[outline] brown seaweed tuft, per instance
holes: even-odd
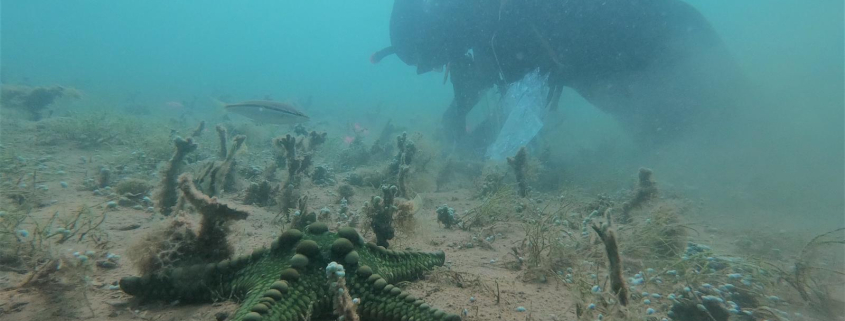
[[[132,246],[130,253],[134,253],[134,259],[139,270],[145,274],[161,271],[166,268],[188,266],[200,263],[218,261],[230,258],[234,250],[227,240],[227,236],[230,230],[229,225],[233,220],[243,220],[250,214],[245,211],[220,202],[215,198],[211,198],[197,190],[190,175],[186,173],[181,175],[178,179],[178,187],[185,201],[195,208],[201,215],[199,231],[194,231],[191,223],[186,216],[180,214],[175,216],[164,228],[154,231]]]
[[[226,240],[229,228],[227,223],[233,220],[241,220],[246,218],[250,214],[245,211],[235,208],[223,203],[219,202],[217,198],[211,198],[198,191],[192,180],[191,175],[186,173],[179,176],[179,188],[182,192],[185,199],[190,204],[202,215],[200,230],[197,239],[197,245],[198,255],[202,257],[206,262],[217,261],[227,258],[232,254],[233,250]]]

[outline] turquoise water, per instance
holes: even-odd
[[[416,75],[413,68],[390,56],[375,66],[368,61],[370,53],[389,45],[390,1],[299,2],[253,1],[246,4],[227,1],[4,1],[2,5],[2,80],[4,84],[46,85],[58,84],[76,87],[85,93],[87,103],[71,102],[79,111],[94,105],[132,114],[132,108],[110,107],[137,104],[153,106],[155,115],[172,116],[179,114],[167,108],[169,101],[191,106],[193,118],[220,113],[214,99],[225,97],[234,100],[270,98],[285,101],[304,101],[312,96],[315,120],[332,120],[332,115],[366,124],[365,112],[377,111],[407,125],[422,125],[416,130],[435,131],[452,96],[452,87],[442,83],[443,73]],[[690,1],[712,24],[754,86],[737,114],[724,121],[720,136],[692,137],[658,151],[640,153],[616,122],[568,89],[563,92],[556,128],[548,134],[556,144],[553,153],[573,169],[573,182],[587,186],[598,177],[626,172],[647,163],[665,178],[726,208],[749,205],[773,210],[784,218],[813,216],[835,224],[843,221],[843,85],[842,1]],[[596,150],[609,144],[619,153],[599,162],[579,160],[579,151]],[[483,111],[497,96],[492,92],[470,116],[470,120],[485,116]]]
[[[449,268],[477,280],[465,287],[443,282],[443,275],[423,281],[445,295],[425,296],[452,314],[482,306],[480,318],[545,320],[574,317],[576,303],[591,306],[585,318],[608,312],[615,304],[601,304],[593,293],[613,297],[604,286],[605,249],[587,225],[602,220],[605,212],[616,216],[647,191],[645,205],[617,224],[626,280],[632,286],[629,318],[670,316],[668,298],[696,281],[707,291],[741,281],[761,303],[792,312],[793,320],[810,320],[796,312],[814,316],[842,314],[843,229],[845,227],[845,5],[842,0],[683,0],[704,17],[724,46],[719,58],[692,49],[696,60],[629,76],[624,71],[642,61],[616,52],[617,59],[603,62],[619,69],[601,70],[590,62],[569,66],[554,59],[578,54],[582,47],[566,47],[570,40],[585,47],[604,42],[606,50],[591,53],[598,57],[612,57],[619,47],[656,54],[697,47],[703,37],[692,27],[673,31],[690,36],[671,43],[647,42],[656,35],[638,33],[648,20],[627,25],[616,18],[578,26],[570,37],[553,38],[531,20],[507,20],[509,14],[535,1],[476,0],[490,11],[472,11],[472,17],[500,16],[496,22],[511,27],[448,61],[433,62],[401,52],[371,64],[371,54],[391,45],[392,0],[321,1],[3,0],[0,2],[0,319],[56,319],[114,315],[118,321],[149,317],[213,319],[215,313],[234,313],[234,305],[143,305],[127,309],[113,298],[129,299],[116,283],[122,277],[178,266],[178,261],[153,265],[157,236],[167,225],[197,227],[199,217],[189,206],[166,216],[179,195],[164,169],[192,174],[201,192],[246,208],[251,217],[233,224],[229,242],[238,256],[265,244],[300,218],[298,196],[332,228],[354,225],[368,239],[395,226],[397,248],[446,251]],[[521,78],[508,73],[533,56],[553,58],[552,69],[575,73],[592,70],[561,88],[557,109],[543,109],[556,77],[545,74],[529,88],[530,107],[504,99],[501,90]],[[483,91],[464,120],[450,107],[454,95],[452,81],[471,68],[462,65],[465,52],[489,59],[472,66],[495,66],[468,79],[487,79],[501,87]],[[224,109],[227,103],[258,100],[291,104],[244,104],[260,120],[262,112],[297,109],[311,118],[304,125],[258,124]],[[5,291],[24,281],[33,266],[82,267],[46,281],[65,284],[47,303],[41,290]],[[830,297],[803,299],[779,275],[791,276],[792,267],[820,263],[823,269],[810,270],[824,285],[810,284],[807,288],[831,290]],[[392,191],[380,184],[398,185],[398,213],[392,225],[367,204]],[[90,228],[91,237],[72,241],[39,238],[59,235],[40,228],[49,222],[84,222],[65,226],[60,233],[77,233],[102,217],[102,228]],[[16,95],[62,89],[62,97],[31,114]],[[498,38],[524,40],[562,39],[565,44],[537,41],[526,51],[484,53]],[[175,141],[191,136],[199,147],[182,160],[169,165]],[[621,28],[643,37],[621,37],[612,41],[592,35],[594,31]],[[813,236],[836,230],[819,240],[833,246],[812,253],[799,253]],[[218,133],[229,130],[224,142],[241,139],[240,151],[230,142],[230,161],[222,162]],[[620,0],[573,0],[547,3],[618,5]],[[686,98],[708,101],[704,112],[689,109]],[[512,156],[525,144],[528,155],[523,168]],[[639,168],[651,168],[657,189],[648,178],[638,182]],[[423,0],[426,4],[464,4],[473,0]],[[437,223],[436,211],[448,209],[449,224]],[[291,133],[301,144],[291,153],[291,138],[273,140]],[[662,274],[666,282],[650,284],[652,275]],[[463,22],[467,16],[450,17],[439,22]],[[416,59],[422,73],[402,61]],[[476,34],[445,33],[458,39]],[[506,140],[488,150],[496,136]],[[709,75],[705,82],[686,73]],[[499,306],[499,280],[505,302]],[[204,134],[192,132],[203,121]],[[479,225],[465,228],[470,217]]]
[[[258,1],[245,5],[230,1],[188,2],[156,1],[136,2],[88,1],[84,2],[10,1],[3,3],[2,23],[3,73],[7,82],[18,82],[25,77],[34,83],[67,83],[119,99],[135,91],[148,100],[184,100],[194,95],[207,96],[219,91],[237,97],[262,97],[269,95],[279,100],[308,95],[320,96],[321,104],[330,106],[351,103],[365,105],[383,99],[394,104],[433,104],[448,97],[447,88],[430,77],[414,77],[393,58],[376,67],[367,62],[371,53],[389,44],[387,27],[391,6],[389,1],[322,2],[318,3],[283,3],[276,1]],[[395,97],[416,97],[412,99],[395,101]]]

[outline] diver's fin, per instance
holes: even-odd
[[[216,97],[209,97],[209,98],[211,101],[213,106],[217,109],[221,110],[225,110],[225,108],[228,104],[228,103],[221,100]]]
[[[556,84],[550,84],[551,89],[547,96],[547,104],[546,109],[550,111],[556,111],[562,94],[563,86],[560,84],[554,83]]]
[[[391,46],[389,46],[385,48],[378,51],[374,53],[370,56],[370,61],[373,65],[378,63],[384,58],[395,53],[395,49]]]

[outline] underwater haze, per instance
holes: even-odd
[[[585,320],[845,320],[845,2],[837,0],[486,1],[482,0],[270,1],[84,1],[2,0],[0,10],[0,320],[136,319],[215,320]]]
[[[143,92],[144,99],[179,100],[196,95],[205,97],[217,91],[234,96],[262,98],[267,95],[281,99],[307,95],[319,95],[327,106],[354,101],[387,99],[418,93],[412,104],[425,100],[434,104],[447,95],[446,89],[432,81],[408,76],[397,61],[386,61],[389,67],[375,68],[368,63],[369,55],[389,42],[387,26],[391,7],[390,1],[327,2],[317,3],[286,4],[273,1],[255,1],[244,7],[232,2],[176,2],[166,1],[132,2],[91,1],[77,2],[8,1],[3,3],[3,78],[18,82],[25,78],[34,83],[70,83],[118,99],[132,92]]]

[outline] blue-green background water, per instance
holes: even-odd
[[[437,77],[415,77],[394,58],[375,68],[367,61],[371,53],[389,44],[387,25],[392,5],[391,1],[307,2],[254,1],[247,3],[228,1],[3,1],[2,38],[4,75],[9,82],[25,76],[35,83],[71,83],[88,91],[117,96],[133,91],[140,92],[148,99],[176,100],[193,95],[208,95],[216,91],[239,97],[272,95],[276,100],[306,95],[318,95],[322,102],[355,102],[408,97],[403,103],[436,104],[449,97],[447,88],[432,80]]]
[[[0,63],[3,83],[37,85],[63,84],[85,91],[86,99],[73,103],[75,109],[93,104],[131,114],[124,104],[154,105],[156,114],[168,114],[167,102],[196,101],[197,114],[219,112],[211,97],[227,96],[235,100],[271,97],[277,100],[301,100],[313,96],[315,117],[348,117],[353,121],[365,121],[363,113],[379,105],[399,123],[420,125],[414,130],[431,131],[451,98],[451,85],[442,85],[442,74],[416,75],[413,68],[390,56],[378,65],[369,64],[369,54],[389,44],[388,29],[391,1],[321,1],[299,2],[261,1],[53,1],[5,0],[0,9]],[[555,155],[571,167],[572,185],[602,190],[602,181],[636,172],[638,166],[652,166],[663,183],[703,199],[721,210],[752,208],[764,213],[742,218],[768,220],[774,217],[792,222],[805,221],[843,223],[843,162],[845,146],[843,139],[843,69],[843,2],[835,0],[801,1],[694,1],[689,1],[711,21],[755,86],[755,90],[722,136],[690,138],[661,150],[639,155],[612,118],[598,111],[569,91],[561,103],[561,127],[554,131],[556,137]],[[579,159],[579,150],[600,152],[601,161]]]

